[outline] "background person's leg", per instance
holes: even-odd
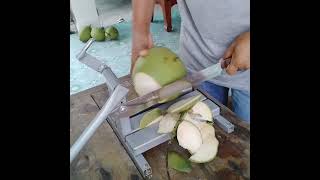
[[[232,98],[233,112],[242,119],[247,122],[250,123],[250,96],[249,92],[232,89]]]
[[[227,105],[228,99],[228,91],[229,89],[225,87],[216,85],[210,82],[207,82],[207,81],[203,83],[199,86],[200,89],[205,91],[220,102],[225,105]]]

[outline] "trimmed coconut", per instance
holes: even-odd
[[[179,125],[177,131],[177,139],[179,143],[180,146],[186,149],[190,152],[193,153],[197,151],[201,145],[202,143],[202,139],[201,134],[199,130],[196,126],[191,123],[187,121],[182,121]]]
[[[158,133],[169,133],[173,131],[178,120],[179,120],[180,116],[180,114],[176,113],[169,113],[167,114],[163,117],[159,123],[159,126]]]
[[[167,110],[167,112],[172,113],[179,113],[187,110],[193,107],[196,103],[200,101],[201,97],[200,93],[199,95],[193,96],[179,101],[171,105]]]
[[[148,50],[148,54],[142,57],[142,56],[138,58],[134,66],[132,76],[135,90],[139,96],[142,96],[158,89],[164,86],[184,77],[187,73],[185,66],[177,55],[169,49],[164,47],[155,47]]]
[[[135,75],[135,78],[133,78],[133,82],[135,85],[134,87],[136,92],[137,92],[139,96],[142,96],[149,93],[161,88],[161,85],[157,82],[150,76],[144,73],[140,72]]]

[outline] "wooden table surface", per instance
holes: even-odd
[[[250,179],[250,129],[249,125],[239,120],[229,109],[217,102],[216,102],[221,108],[221,114],[235,125],[235,131],[229,135],[215,125],[216,132],[216,136],[219,141],[219,147],[217,156],[213,161],[203,164],[198,164],[192,163],[193,170],[189,173],[181,173],[167,167],[166,160],[167,152],[172,150],[178,152],[187,158],[190,156],[187,151],[181,148],[177,143],[176,138],[170,141],[162,144],[144,153],[145,158],[149,163],[152,169],[153,179],[158,180],[176,179],[191,180],[219,179],[232,180]],[[75,180],[99,180],[97,179],[106,180],[111,179],[118,180],[143,179],[127,153],[109,125],[106,120],[101,126],[71,165],[70,168],[70,179]],[[103,84],[70,96],[70,146],[72,145],[103,105],[108,97],[107,86]],[[121,82],[127,81],[130,77],[127,76],[120,78]]]

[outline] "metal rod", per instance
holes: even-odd
[[[93,39],[95,38],[90,38],[87,42],[85,46],[84,47],[76,57],[77,59],[81,59],[85,54],[87,50],[95,40]]]
[[[73,145],[70,150],[70,165],[74,159],[86,144],[96,131],[100,125],[104,122],[111,111],[120,104],[122,99],[126,96],[129,90],[126,88],[120,85],[118,85],[102,108],[91,122]]]

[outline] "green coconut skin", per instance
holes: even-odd
[[[178,113],[186,111],[193,107],[195,104],[201,100],[201,96],[200,94],[195,96],[194,96],[184,99],[181,100],[171,105],[167,110],[168,112],[173,113]],[[177,106],[179,103],[180,105],[181,106]],[[181,103],[183,102],[183,104],[180,104]]]
[[[106,28],[105,32],[105,36],[106,40],[114,40],[118,39],[119,35],[119,34],[118,30],[113,26],[109,26],[111,27]]]
[[[89,26],[87,26],[83,28],[80,32],[79,37],[80,41],[85,42],[87,42],[91,37],[91,27]]]
[[[140,128],[144,128],[148,126],[151,122],[157,118],[162,115],[162,113],[161,109],[157,108],[154,109],[146,113],[142,118],[140,122]]]
[[[147,55],[143,57],[139,57],[136,62],[133,71],[133,77],[137,72],[142,72],[149,75],[150,76],[162,86],[162,87],[186,76],[187,72],[186,68],[185,67],[180,58],[173,52],[169,49],[164,47],[156,47],[149,49],[149,50]]]
[[[105,39],[105,31],[103,27],[98,27],[100,28],[94,27],[93,27],[91,31],[91,37],[92,37],[97,41],[104,41]]]
[[[192,171],[192,167],[190,161],[184,158],[179,154],[178,153],[173,151],[169,151],[168,154],[168,167],[172,168],[178,171],[188,173]]]
[[[169,98],[159,100],[159,103],[165,103],[173,100],[177,98],[181,95],[181,93],[177,93],[177,94],[172,96]]]

